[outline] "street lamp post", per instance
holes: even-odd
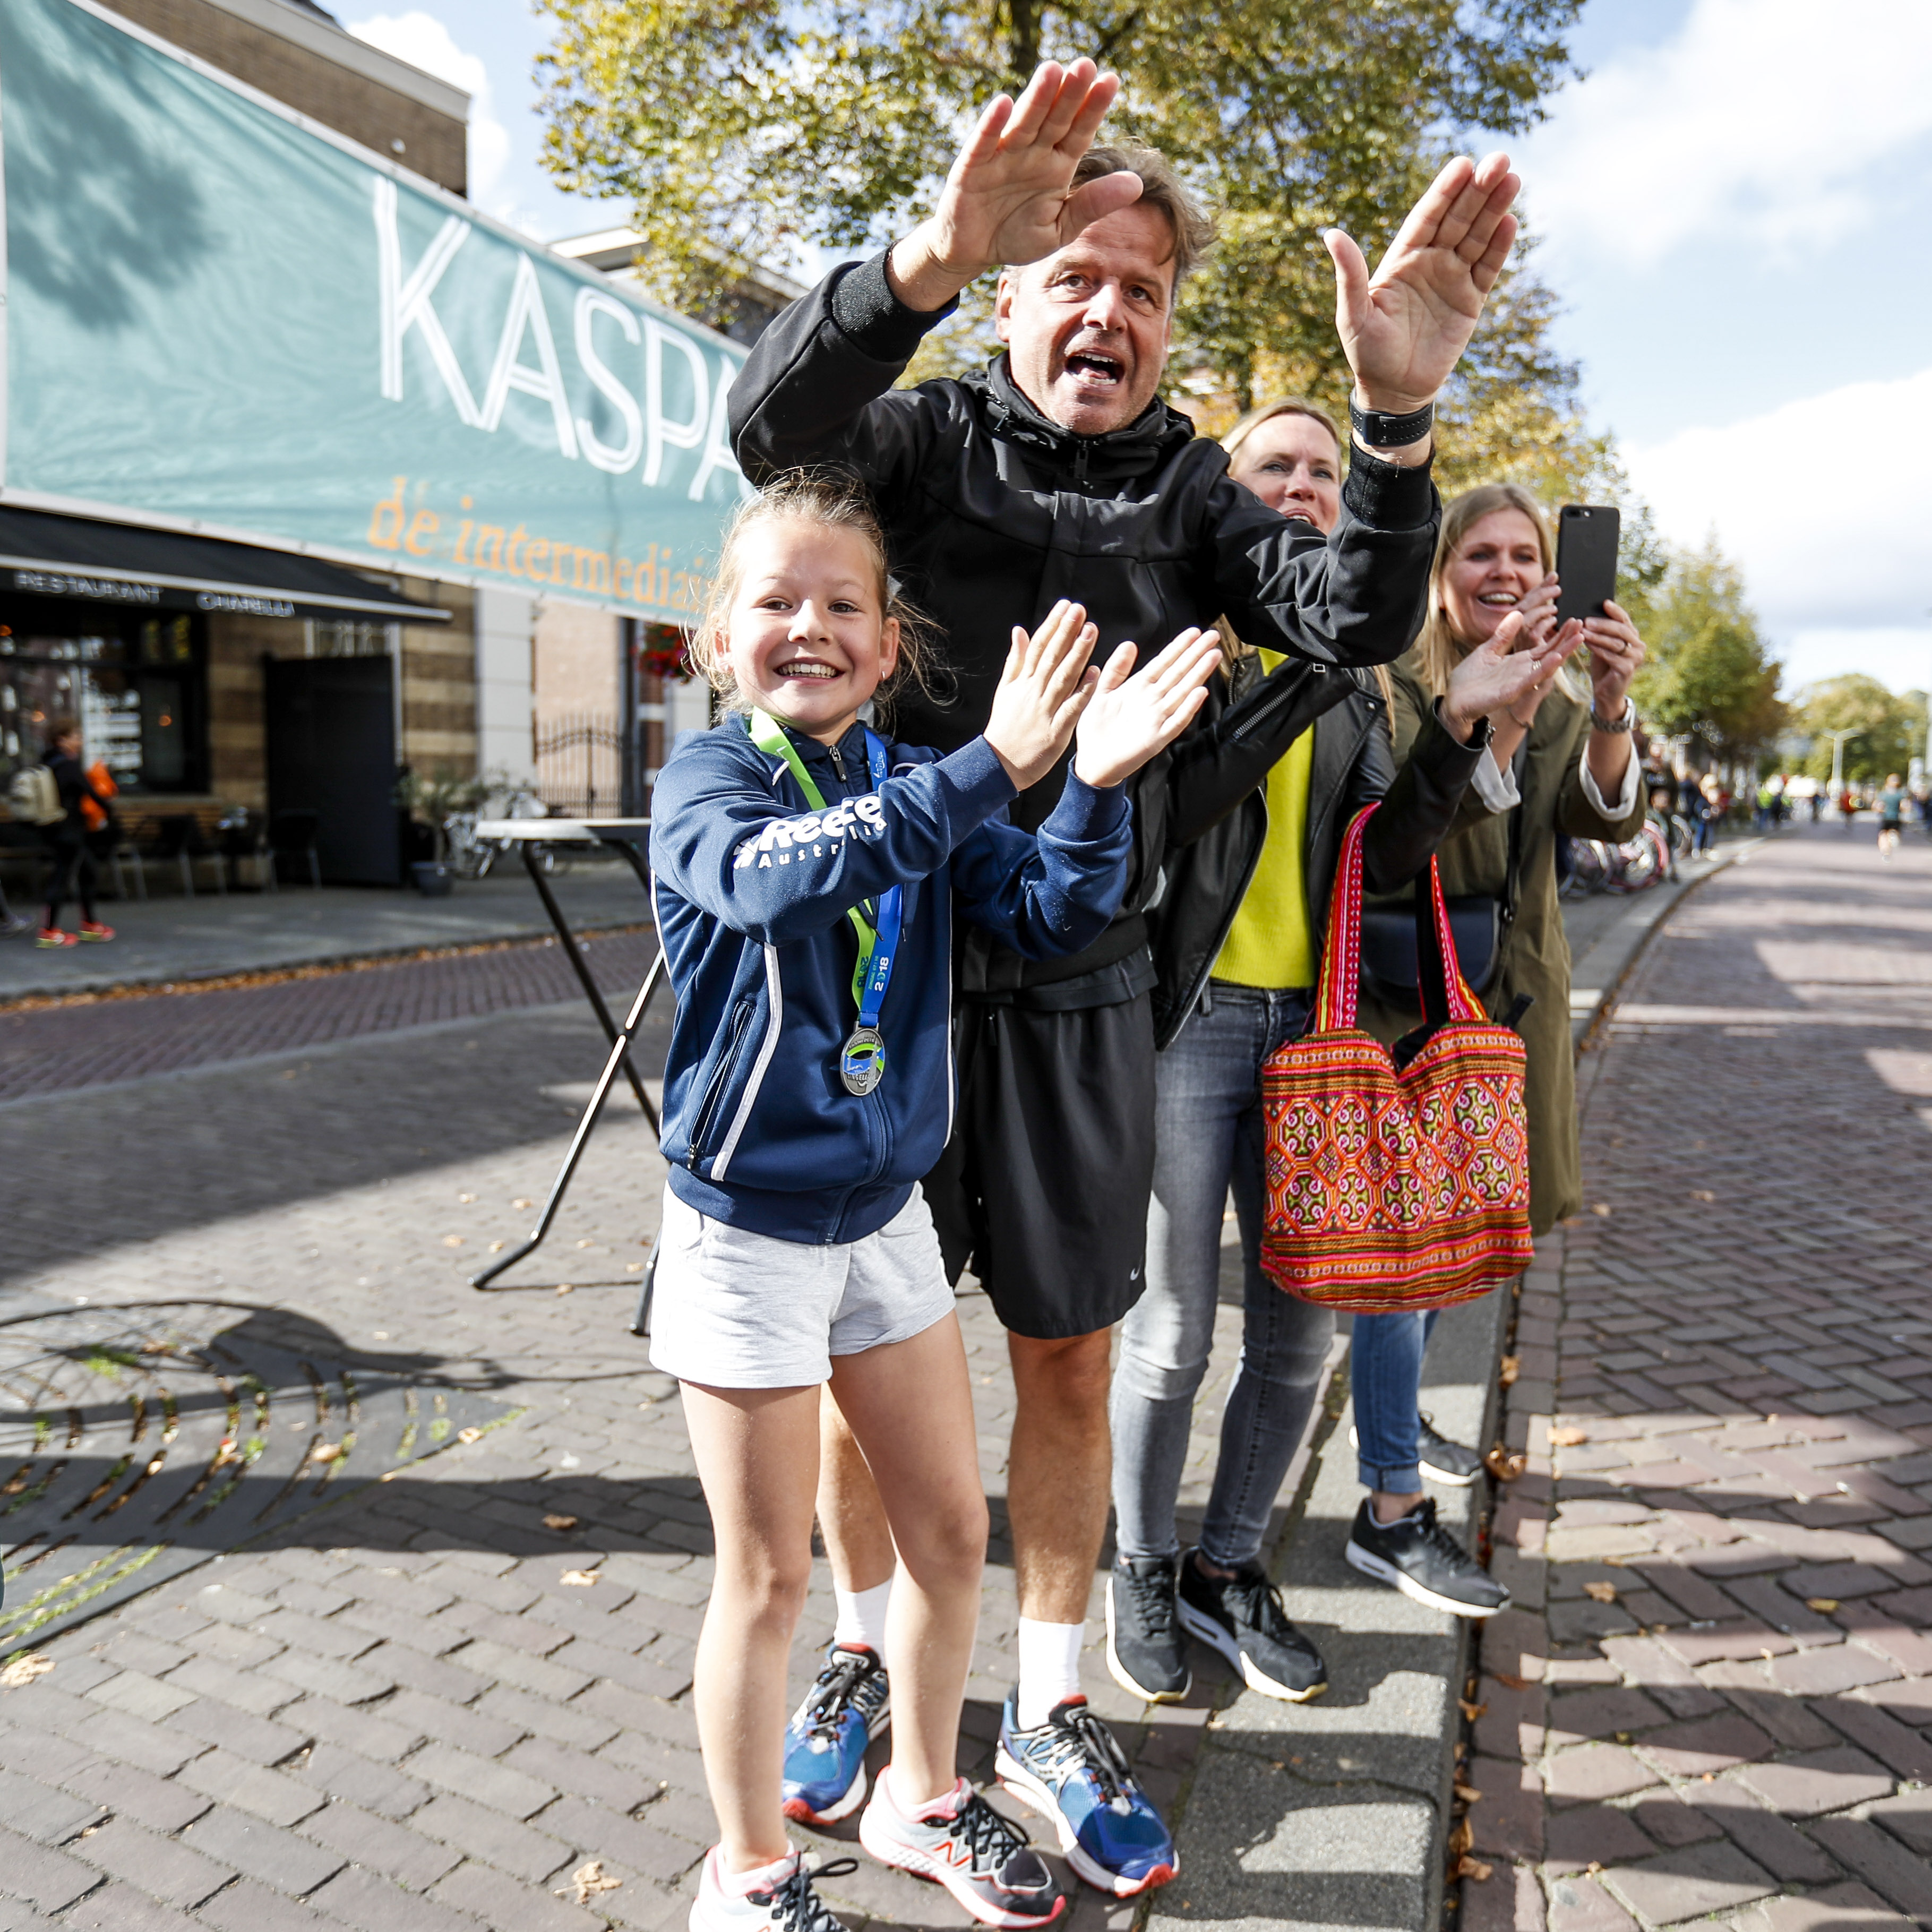
[[[1832,740],[1833,746],[1832,770],[1828,788],[1828,794],[1834,802],[1842,796],[1844,788],[1842,776],[1843,746],[1846,740],[1864,734],[1860,728],[1820,733]]]

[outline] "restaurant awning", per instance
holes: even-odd
[[[32,595],[257,616],[433,623],[448,622],[448,611],[420,603],[346,568],[312,557],[214,538],[0,505],[0,586]]]

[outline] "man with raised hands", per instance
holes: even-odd
[[[1339,521],[1329,536],[1281,517],[1228,478],[1226,454],[1160,399],[1178,286],[1211,242],[1211,225],[1158,153],[1092,145],[1120,83],[1085,59],[1042,64],[1018,100],[1000,95],[981,114],[930,216],[880,256],[841,267],[776,320],[754,347],[728,399],[735,453],[754,482],[800,465],[839,465],[870,486],[904,592],[945,628],[942,685],[900,700],[899,735],[949,748],[982,729],[1011,636],[1077,587],[1105,651],[1126,640],[1150,646],[1225,614],[1240,636],[1288,662],[1144,772],[1136,788],[1136,869],[1121,912],[1100,942],[1069,958],[1034,963],[974,934],[958,964],[959,1090],[951,1144],[924,1186],[955,1275],[970,1260],[1008,1333],[1016,1401],[1006,1493],[1018,1592],[1018,1683],[1004,1706],[998,1766],[1010,1789],[1048,1815],[1080,1876],[1123,1898],[1174,1875],[1172,1839],[1080,1690],[1078,1657],[1109,1502],[1109,1332],[1141,1294],[1154,1130],[1153,969],[1144,914],[1159,895],[1165,790],[1179,768],[1206,766],[1232,807],[1347,685],[1327,669],[1393,661],[1420,629],[1440,512],[1430,474],[1433,399],[1464,350],[1514,239],[1516,180],[1503,156],[1452,160],[1431,185],[1372,275],[1354,242],[1330,230],[1340,338],[1354,375],[1352,459]],[[840,1609],[824,1671],[794,1720],[786,1762],[787,1810],[808,1822],[844,1816],[863,1795],[863,1750],[890,1714],[880,1653],[892,1546],[863,1462],[831,1414],[819,1502]],[[920,342],[977,277],[996,269],[1000,357],[964,377],[893,389]],[[1025,794],[1014,815],[1032,825],[1052,808],[1064,773]]]

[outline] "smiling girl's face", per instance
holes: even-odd
[[[725,656],[739,692],[746,702],[823,743],[834,744],[850,729],[860,709],[897,666],[899,644],[898,621],[884,616],[877,568],[870,548],[856,531],[787,518],[754,524],[741,534],[739,585],[728,612]]]
[[[1442,574],[1442,593],[1451,629],[1459,644],[1472,648],[1487,641],[1506,617],[1546,577],[1538,532],[1528,516],[1516,509],[1501,509],[1485,515],[1470,526],[1460,548]]]

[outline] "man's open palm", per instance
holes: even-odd
[[[1427,404],[1450,375],[1473,333],[1484,301],[1507,261],[1518,226],[1510,209],[1521,184],[1503,154],[1496,153],[1478,165],[1460,156],[1444,167],[1412,212],[1371,278],[1359,247],[1339,229],[1325,237],[1337,273],[1337,326],[1348,362],[1371,407],[1403,412]]]
[[[1083,58],[1063,68],[1058,63],[1043,62],[1017,102],[1001,94],[986,108],[950,173],[934,217],[941,253],[950,266],[962,272],[1036,261],[1066,245],[1089,224],[1137,199],[1141,188],[1137,176],[1124,172],[1100,178],[1070,194],[1075,170],[1120,89],[1119,80]]]

